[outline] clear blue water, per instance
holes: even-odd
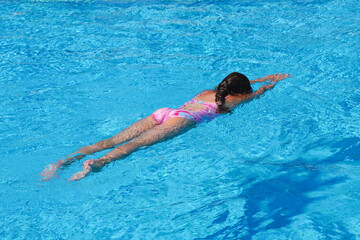
[[[360,83],[359,79],[360,25],[360,3],[355,0],[311,1],[270,1],[80,1],[0,1],[0,239],[360,239],[360,150]],[[239,71],[253,79],[278,72],[291,73],[294,77],[283,81],[259,99],[236,109],[233,114],[220,117],[207,124],[202,124],[180,136],[139,151],[78,182],[67,182],[67,178],[81,169],[81,161],[63,171],[59,177],[49,182],[41,182],[39,174],[46,165],[62,158],[82,146],[107,138],[160,107],[177,107],[202,90],[213,88],[231,71]]]

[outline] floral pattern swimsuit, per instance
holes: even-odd
[[[189,119],[195,121],[199,123],[205,120],[208,121],[212,120],[212,119],[218,115],[218,107],[216,103],[212,103],[200,101],[195,98],[209,91],[206,91],[200,94],[199,94],[189,101],[185,103],[179,108],[175,109],[169,108],[162,108],[155,111],[152,115],[152,116],[158,124],[159,124],[163,123],[172,118],[176,117],[180,117]],[[197,103],[202,105],[206,107],[204,108],[199,110],[193,111],[188,110],[190,109],[184,109],[184,107],[188,104],[192,104]]]

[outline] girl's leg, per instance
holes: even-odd
[[[114,150],[121,152],[121,155],[128,155],[135,151],[139,148],[145,146],[149,146],[155,143],[174,137],[195,124],[196,122],[192,120],[186,118],[176,117],[168,120],[162,124],[155,127],[147,131],[135,138],[130,141],[129,142],[115,148]],[[112,159],[111,155],[110,151],[110,158]]]
[[[86,146],[80,149],[76,153],[90,154],[103,150],[108,149],[125,142],[134,138],[154,127],[158,124],[157,123],[151,115],[138,121],[134,123],[128,127],[124,129],[119,133],[115,135],[108,139],[103,140],[92,145]]]
[[[79,160],[86,156],[86,155],[94,153],[102,150],[111,148],[115,146],[138,136],[142,133],[156,126],[157,122],[153,118],[151,115],[134,123],[130,127],[126,128],[116,135],[108,139],[103,140],[92,145],[86,146],[81,148],[77,151],[67,156],[67,158],[61,160],[53,163],[49,165],[44,169],[40,175],[42,176],[42,180],[47,180],[56,175],[57,170],[65,165],[68,165],[72,163],[76,160]]]
[[[136,137],[130,141],[122,145],[117,147],[112,151],[108,153],[103,157],[98,159],[91,159],[85,162],[84,161],[83,170],[73,175],[72,180],[78,180],[84,177],[93,170],[102,168],[105,165],[117,159],[122,158],[130,154],[140,148],[140,147],[152,145],[153,144],[173,137],[188,129],[197,122],[184,118],[176,117],[168,120],[160,125],[158,125],[151,129]]]

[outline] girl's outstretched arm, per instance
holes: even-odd
[[[259,89],[252,93],[247,95],[245,98],[233,99],[232,101],[226,102],[226,106],[232,109],[241,104],[249,102],[256,98],[258,98],[265,93],[265,91],[272,89],[275,85],[273,82],[272,84],[266,85],[261,86]]]
[[[283,79],[291,77],[290,74],[284,74],[277,73],[270,75],[260,78],[250,81],[250,83],[263,82],[267,81],[268,80],[272,82],[277,82]]]
[[[258,98],[265,93],[265,91],[269,90],[273,88],[274,88],[275,84],[276,83],[286,78],[293,77],[289,75],[291,74],[280,74],[276,73],[276,74],[266,76],[259,81],[257,82],[263,82],[267,80],[271,80],[269,81],[273,83],[261,86],[258,90],[251,94],[247,100],[246,98],[246,101],[250,101],[254,99],[254,98]]]
[[[261,86],[258,90],[251,94],[251,99],[256,98],[258,98],[265,93],[265,91],[269,90],[273,88],[274,88],[275,84],[273,83],[274,84],[265,85]]]

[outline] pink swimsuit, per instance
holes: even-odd
[[[212,103],[200,101],[195,98],[207,92],[202,92],[204,93],[199,94],[189,101],[185,103],[179,108],[175,109],[169,108],[162,108],[155,111],[152,115],[152,116],[158,124],[160,124],[172,118],[177,117],[187,118],[191,120],[195,121],[199,123],[205,120],[209,121],[218,115],[218,107],[216,103]],[[188,109],[184,109],[184,107],[188,104],[192,104],[195,103],[201,104],[206,107],[202,109],[195,111],[189,111]]]

